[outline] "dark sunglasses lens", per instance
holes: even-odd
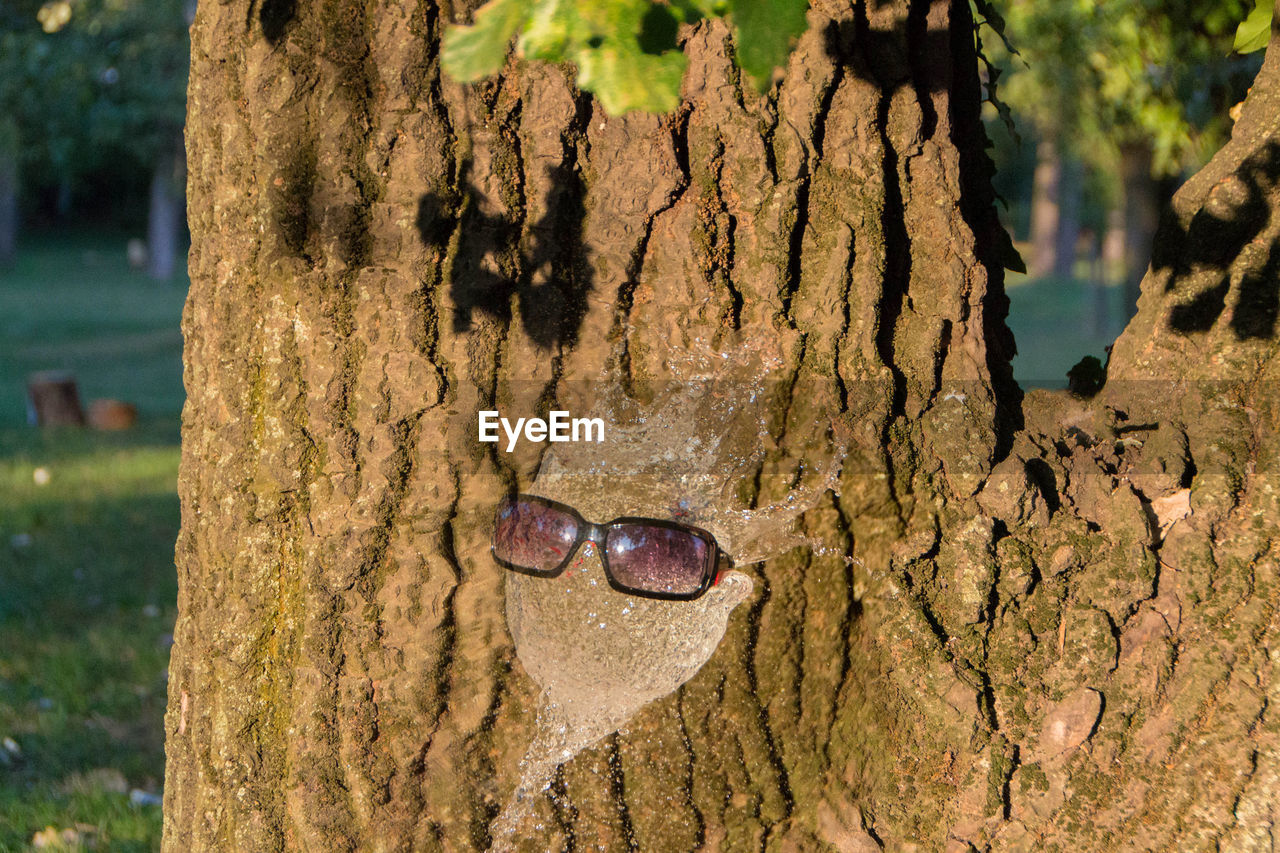
[[[692,532],[673,528],[635,523],[619,523],[608,527],[606,539],[607,564],[616,583],[631,590],[677,596],[692,595],[702,586],[709,557],[710,544]]]
[[[494,536],[494,554],[500,560],[529,571],[551,573],[564,562],[577,539],[578,521],[568,513],[538,502],[518,499],[506,503],[499,509]]]

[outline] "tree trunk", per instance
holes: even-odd
[[[177,153],[161,155],[156,164],[150,188],[149,199],[147,246],[147,275],[154,280],[168,281],[174,275],[182,234],[184,202],[183,193],[184,171],[181,141],[179,138]]]
[[[1085,239],[1090,297],[1090,332],[1096,338],[1110,338],[1113,334],[1111,316],[1111,289],[1107,283],[1106,266],[1103,257],[1103,245],[1105,238],[1099,239],[1098,235],[1090,229],[1084,232]]]
[[[1081,230],[1081,208],[1083,200],[1083,164],[1073,157],[1066,157],[1061,162],[1058,196],[1057,232],[1054,251],[1052,273],[1059,278],[1074,278]]]
[[[30,419],[34,426],[84,426],[85,416],[80,400],[78,388],[74,375],[65,370],[35,372],[27,376],[27,391]]]
[[[1106,220],[1106,228],[1102,243],[1102,264],[1105,280],[1109,283],[1124,282],[1126,273],[1125,220],[1125,213],[1122,200],[1119,205],[1108,210]]]
[[[0,270],[12,265],[16,257],[18,222],[18,197],[20,173],[19,165],[20,143],[16,124],[10,120],[0,119]]]
[[[1121,146],[1121,174],[1123,191],[1125,267],[1124,279],[1126,312],[1131,315],[1136,309],[1141,284],[1152,250],[1152,244],[1159,218],[1159,205],[1157,183],[1151,174],[1152,153],[1147,143],[1134,143]]]
[[[511,64],[501,79],[463,88],[439,76],[440,8],[351,1],[301,5],[202,4],[193,31],[189,139],[192,289],[184,317],[186,349],[179,605],[166,718],[165,849],[485,850],[536,728],[536,689],[506,632],[502,572],[489,557],[487,520],[508,488],[525,488],[537,467],[536,449],[509,455],[475,441],[478,409],[525,416],[569,398],[607,366],[636,397],[688,353],[741,341],[779,341],[771,463],[806,454],[821,398],[839,400],[847,453],[835,498],[804,515],[803,533],[828,545],[748,567],[756,586],[713,658],[683,688],[646,706],[624,729],[566,763],[521,829],[521,849],[1072,849],[1267,849],[1280,822],[1280,696],[1275,469],[1275,293],[1280,47],[1273,46],[1230,146],[1178,196],[1183,234],[1164,235],[1138,318],[1115,349],[1106,390],[1091,401],[1013,386],[994,216],[967,2],[816,3],[782,85],[765,101],[739,89],[723,24],[702,24],[687,35],[686,105],[672,117],[607,117],[555,67]],[[1179,307],[1221,287],[1222,307],[1211,323]],[[759,504],[783,498],[792,474],[755,478]]]
[[[55,216],[59,222],[65,223],[71,215],[74,201],[74,186],[69,167],[64,164],[58,170],[61,175],[54,193],[54,208]]]
[[[1037,161],[1033,176],[1030,234],[1032,257],[1028,267],[1028,275],[1034,279],[1050,275],[1058,266],[1057,254],[1059,247],[1060,221],[1060,202],[1063,174],[1063,161],[1055,141],[1049,136],[1039,142],[1037,146]]]

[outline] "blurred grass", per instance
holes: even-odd
[[[1122,328],[1124,320],[1123,288],[1119,285],[1099,286],[1085,280],[1049,278],[1034,279],[1008,272],[1006,285],[1011,304],[1008,323],[1015,336],[1018,354],[1012,362],[1015,378],[1023,388],[1038,387],[1065,388],[1067,371],[1087,355],[1095,355],[1105,364],[1107,358],[1106,348],[1112,344]]]
[[[28,373],[48,369],[68,369],[76,374],[83,403],[100,396],[133,402],[144,415],[177,414],[182,406],[180,313],[186,292],[185,263],[180,263],[174,281],[156,282],[128,268],[124,236],[77,235],[63,238],[35,237],[24,242],[14,268],[0,273],[0,426],[20,425],[26,422],[25,378]]]
[[[172,551],[177,533],[178,416],[182,401],[179,319],[187,281],[153,282],[127,268],[123,237],[72,236],[29,239],[15,268],[0,273],[0,851],[28,849],[35,834],[48,826],[78,829],[101,850],[143,851],[159,849],[160,807],[130,802],[131,790],[159,794],[163,776],[163,725],[166,668],[177,593]],[[51,367],[73,370],[84,401],[107,395],[138,404],[141,417],[137,428],[114,434],[72,429],[40,430],[25,426],[25,375]],[[45,485],[36,481],[38,467],[49,473]]]

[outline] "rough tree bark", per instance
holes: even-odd
[[[189,133],[192,292],[188,300],[179,603],[167,715],[166,850],[482,850],[533,728],[534,689],[513,655],[502,617],[501,574],[488,557],[482,519],[508,484],[528,482],[537,458],[506,459],[473,439],[477,407],[528,413],[610,361],[644,377],[696,337],[795,336],[779,384],[826,386],[844,400],[855,429],[838,496],[804,518],[807,533],[846,548],[859,562],[797,551],[752,569],[757,589],[710,663],[679,692],[646,708],[627,730],[564,766],[527,849],[1181,849],[1273,850],[1280,832],[1280,588],[1276,575],[1276,286],[1280,246],[1280,47],[1274,42],[1230,145],[1180,193],[1146,283],[1139,315],[1114,350],[1107,389],[1088,401],[1040,391],[1022,397],[1010,379],[1005,309],[967,2],[818,2],[783,83],[763,102],[740,89],[724,27],[705,24],[689,33],[685,107],[671,117],[607,117],[556,68],[512,65],[501,79],[467,89],[441,78],[435,50],[449,7],[350,0],[309,3],[203,3],[194,28]],[[797,394],[778,423],[804,416]]]

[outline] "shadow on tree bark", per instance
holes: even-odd
[[[481,312],[507,326],[511,323],[513,296],[525,332],[539,347],[574,346],[586,311],[586,299],[592,288],[589,251],[582,241],[585,186],[575,164],[564,161],[546,169],[548,190],[543,217],[528,226],[528,237],[521,239],[525,224],[519,220],[522,209],[510,215],[485,213],[475,185],[467,183],[461,195],[424,194],[419,202],[415,226],[424,245],[444,252],[456,233],[457,242],[449,284],[453,306],[452,331],[464,334],[472,329],[474,312]],[[465,178],[471,167],[467,161],[461,171]]]
[[[274,46],[280,43],[284,37],[289,24],[296,17],[297,0],[262,0],[258,12],[258,16],[264,37]],[[251,2],[249,9],[249,19],[246,24],[251,25],[254,6]]]
[[[1183,335],[1210,330],[1224,311],[1231,282],[1231,265],[1268,226],[1269,198],[1280,182],[1280,142],[1269,141],[1246,159],[1228,182],[1215,192],[1211,201],[1199,210],[1184,229],[1173,216],[1167,217],[1152,254],[1153,273],[1171,272],[1163,291],[1172,294],[1193,281],[1195,295],[1177,302],[1169,311],[1168,326]],[[1270,243],[1265,264],[1245,274],[1240,283],[1240,295],[1229,325],[1238,339],[1273,337],[1280,303],[1280,239]],[[1202,274],[1209,269],[1215,277],[1207,284],[1194,274]]]

